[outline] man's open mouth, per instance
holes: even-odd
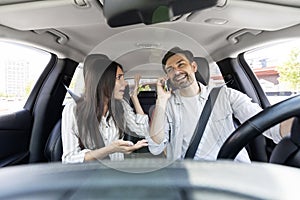
[[[188,74],[181,74],[176,76],[175,76],[173,80],[177,82],[181,81],[185,79],[186,79],[187,75]]]

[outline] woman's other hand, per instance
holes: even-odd
[[[148,146],[148,144],[147,140],[144,139],[139,141],[135,144],[134,144],[130,141],[119,140],[113,141],[110,145],[111,149],[112,147],[112,152],[110,153],[120,152],[125,154],[129,154],[136,150],[146,146]]]

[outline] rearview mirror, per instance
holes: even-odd
[[[104,16],[106,17],[108,25],[112,27],[116,27],[141,23],[147,24],[147,25],[161,22],[172,21],[173,18],[193,11],[200,10],[215,6],[219,0],[104,0],[103,11],[104,9]]]

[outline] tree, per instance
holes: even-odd
[[[289,59],[281,66],[278,67],[278,71],[280,75],[279,80],[280,81],[285,82],[290,86],[291,90],[295,92],[299,92],[300,88],[300,50],[297,48],[293,48],[295,49],[292,49],[289,55]]]
[[[30,93],[32,89],[33,84],[33,80],[32,80],[28,82],[27,83],[25,87],[25,93],[26,97],[29,96]]]

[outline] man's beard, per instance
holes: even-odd
[[[183,72],[179,74],[174,76],[172,80],[171,81],[173,85],[174,88],[179,89],[183,89],[189,87],[194,81],[194,80],[190,73],[189,75],[187,72]],[[183,76],[185,77],[179,80],[177,79],[180,77],[182,77]]]

